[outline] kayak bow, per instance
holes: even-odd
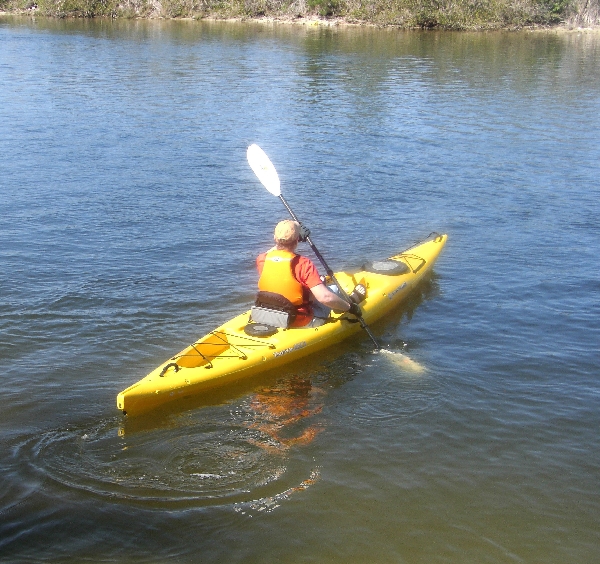
[[[361,329],[355,318],[347,313],[333,314],[330,322],[315,328],[274,329],[263,336],[257,331],[252,331],[254,324],[249,323],[250,312],[246,311],[215,329],[155,369],[142,379],[117,395],[117,408],[129,415],[136,415],[181,398],[201,394],[206,390],[224,385],[283,365],[338,343]],[[372,323],[397,307],[431,268],[446,243],[447,235],[434,234],[432,238],[385,260],[370,263],[357,273],[337,272],[334,277],[348,295],[358,283],[367,288],[366,298],[360,305],[365,322]]]

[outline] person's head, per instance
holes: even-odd
[[[274,238],[277,248],[282,249],[294,250],[298,244],[300,231],[300,226],[296,221],[290,220],[283,220],[276,225],[274,233]]]

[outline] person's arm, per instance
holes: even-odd
[[[339,312],[347,312],[358,317],[363,316],[359,306],[353,302],[349,303],[331,290],[321,281],[316,268],[312,262],[304,257],[299,257],[298,266],[300,271],[296,274],[296,278],[309,288],[315,299],[327,307]]]
[[[324,305],[334,310],[345,312],[349,310],[350,304],[328,288],[325,284],[322,283],[311,288],[310,290],[315,298]]]

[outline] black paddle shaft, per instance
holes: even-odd
[[[327,274],[337,286],[344,299],[351,303],[351,299],[341,286],[336,279],[333,271],[329,266],[310,238],[309,235],[306,240],[317,257],[323,266]],[[371,339],[377,349],[381,348],[371,331],[362,317],[363,316],[356,316],[361,326],[366,332]],[[301,223],[282,195],[280,193],[279,197],[291,216],[296,222]]]

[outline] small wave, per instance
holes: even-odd
[[[311,471],[309,478],[305,479],[298,485],[290,488],[278,494],[261,498],[256,500],[235,504],[234,509],[235,511],[244,515],[251,515],[254,513],[259,513],[264,512],[268,513],[273,511],[281,506],[282,502],[287,501],[293,495],[307,489],[316,483],[320,478],[320,469],[316,468]]]
[[[21,461],[19,471],[32,472],[48,486],[60,491],[65,488],[90,495],[153,508],[190,508],[221,505],[230,505],[248,502],[266,487],[270,490],[289,491],[288,465],[287,448],[265,448],[266,438],[259,429],[211,420],[159,429],[126,437],[118,434],[118,420],[112,419],[91,428],[79,427],[52,430],[22,441],[15,450],[15,458]],[[282,494],[272,494],[276,498]]]
[[[350,398],[337,408],[354,420],[367,423],[390,424],[404,418],[415,416],[433,409],[440,402],[440,391],[438,381],[422,364],[402,353],[383,350],[374,353],[364,365],[359,383],[360,391],[353,402]]]

